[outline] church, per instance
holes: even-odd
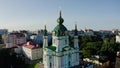
[[[58,25],[55,27],[52,33],[52,45],[48,45],[48,36],[46,27],[45,25],[43,40],[43,62],[44,68],[69,68],[73,67],[78,66],[80,62],[79,57],[79,51],[78,40],[78,36],[77,25],[75,25],[74,36],[74,44],[70,44],[69,41],[69,36],[67,28],[63,25],[64,19],[63,20],[61,12],[60,10],[59,17],[57,20]]]

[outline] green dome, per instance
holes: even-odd
[[[58,24],[54,29],[53,31],[54,31],[56,36],[64,36],[65,35],[65,31],[67,31],[67,28],[62,24],[64,21],[64,20],[61,15],[61,10],[60,12],[60,16],[57,20]]]
[[[64,19],[60,16],[57,20],[58,23],[61,24],[64,22]]]
[[[56,36],[64,36],[66,31],[67,31],[67,29],[64,25],[60,24],[62,25],[58,25],[54,28],[53,32],[54,31]]]
[[[54,28],[54,32],[58,32],[59,30],[63,32],[67,31],[67,28],[62,24],[60,25],[58,25]]]

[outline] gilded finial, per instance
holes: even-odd
[[[61,16],[61,9],[60,11],[60,18]]]
[[[60,13],[60,16],[57,20],[57,21],[59,24],[60,26],[64,21],[64,19],[62,17],[61,9],[59,15]]]

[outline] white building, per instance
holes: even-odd
[[[37,34],[35,38],[34,36],[33,42],[36,44],[43,44],[43,38],[44,34],[41,32]],[[48,43],[52,42],[51,41],[51,34],[48,34]]]
[[[120,43],[120,32],[117,36],[116,34],[116,42],[119,43]]]
[[[94,36],[94,31],[91,29],[86,29],[85,27],[85,35],[90,35]]]
[[[48,46],[48,37],[46,28],[45,26],[45,31],[43,39],[44,39],[43,46],[43,60],[44,68],[66,68],[73,67],[79,65],[79,51],[78,42],[77,29],[77,25],[75,29],[74,44],[72,45],[69,44],[69,37],[67,29],[63,24],[64,21],[62,17],[61,16],[61,10],[60,12],[60,16],[57,21],[58,23],[58,25],[54,28],[52,38],[52,45]]]
[[[117,29],[112,29],[112,33],[116,35],[118,34],[119,30]]]
[[[38,45],[34,45],[32,42],[28,42],[22,46],[23,51],[23,55],[28,58],[28,59],[33,60],[41,59],[43,56],[43,52],[42,48]]]

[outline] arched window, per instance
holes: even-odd
[[[71,63],[70,62],[71,56],[69,52],[68,59],[69,57],[69,63],[68,61],[69,68]]]
[[[52,65],[50,61],[50,68],[52,68]]]
[[[69,66],[70,68],[70,60],[68,64]]]

